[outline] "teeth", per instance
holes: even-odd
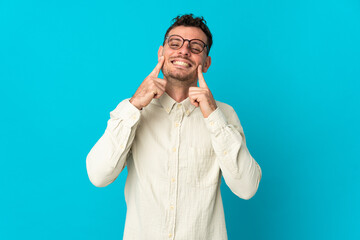
[[[181,61],[174,61],[174,64],[179,65],[185,66],[189,66],[189,64]]]

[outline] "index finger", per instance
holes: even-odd
[[[158,77],[159,74],[164,62],[164,56],[161,56],[158,61],[158,63],[154,69],[150,74],[150,75],[154,77]]]
[[[208,87],[203,76],[202,71],[202,65],[199,65],[198,68],[198,75],[199,87],[204,88],[208,88]]]

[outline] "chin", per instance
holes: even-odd
[[[191,77],[189,75],[175,74],[169,74],[169,77],[176,80],[184,82],[187,81],[191,80]]]
[[[182,82],[186,82],[193,81],[197,79],[196,74],[192,73],[190,73],[188,74],[177,71],[168,71],[167,69],[163,69],[166,70],[163,72],[165,77],[168,78],[174,79]]]

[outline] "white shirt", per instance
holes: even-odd
[[[218,108],[205,119],[200,110],[191,104],[188,98],[179,104],[165,93],[158,99],[153,99],[151,103],[140,111],[127,100],[122,101],[110,114],[110,119],[104,134],[98,141],[87,156],[87,169],[90,180],[95,186],[103,187],[113,182],[126,165],[128,169],[128,174],[125,186],[125,198],[127,206],[127,212],[123,240],[159,240],[163,239],[188,240],[218,240],[227,239],[225,221],[222,200],[220,190],[221,174],[234,194],[244,199],[249,199],[256,193],[261,177],[261,168],[251,156],[246,146],[244,133],[237,116],[232,106],[216,101]]]

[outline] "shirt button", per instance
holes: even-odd
[[[135,120],[136,120],[136,115],[132,115],[132,119]]]
[[[179,127],[180,124],[176,122],[175,125],[175,127]]]
[[[172,236],[172,234],[170,232],[168,236],[169,236],[170,239]]]
[[[175,151],[177,150],[175,146],[172,150],[173,152],[177,152]]]
[[[175,178],[171,178],[171,182],[175,182]]]
[[[226,155],[227,155],[227,151],[224,151],[223,154]]]
[[[123,149],[124,149],[124,145],[120,145],[120,148]]]
[[[212,122],[211,120],[210,125],[213,126],[214,124],[213,120]]]
[[[178,104],[177,107],[180,108],[181,108],[182,104]]]
[[[188,110],[186,110],[186,114],[189,115],[190,111]]]
[[[173,211],[174,207],[174,206],[170,206],[170,207]]]

